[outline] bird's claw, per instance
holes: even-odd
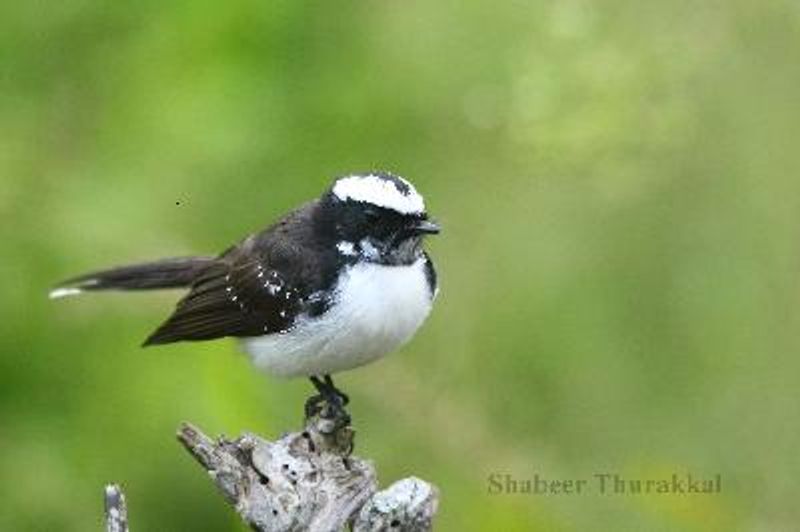
[[[349,397],[343,392],[336,388],[329,376],[325,376],[324,381],[312,376],[311,380],[317,389],[318,393],[310,397],[306,402],[304,407],[306,420],[308,420],[315,416],[328,421],[333,421],[336,428],[340,428],[349,425],[351,420],[350,416],[345,407],[349,402]]]

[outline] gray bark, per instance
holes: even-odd
[[[357,532],[398,531],[419,532],[431,530],[438,503],[438,491],[433,485],[414,477],[401,480],[379,492],[376,471],[370,462],[351,455],[354,432],[345,413],[323,409],[307,421],[303,431],[286,434],[273,442],[248,432],[233,440],[221,437],[214,440],[192,425],[185,422],[178,430],[178,439],[210,476],[227,501],[253,530],[265,532],[322,531],[339,531],[349,528]],[[124,498],[117,488],[121,510],[114,513],[122,516],[122,527],[112,528],[107,496],[107,531],[127,532]]]
[[[128,532],[127,510],[125,498],[123,493],[118,485],[111,484],[106,486],[104,503],[105,509],[105,514],[106,532]]]

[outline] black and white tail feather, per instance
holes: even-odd
[[[82,275],[62,283],[50,292],[51,299],[103,290],[149,290],[179,288],[189,290],[178,302],[172,314],[144,341],[143,347],[182,341],[197,341],[228,337],[248,337],[285,331],[299,313],[322,312],[312,295],[326,279],[322,276],[319,261],[326,257],[317,252],[319,245],[312,240],[313,226],[309,219],[317,204],[312,202],[290,213],[264,231],[250,236],[215,257],[196,257],[174,258],[124,266]],[[296,245],[298,241],[306,242],[305,246]]]
[[[215,259],[210,257],[183,257],[164,259],[156,261],[123,266],[90,273],[73,278],[63,282],[50,291],[49,296],[52,299],[76,295],[88,291],[113,290],[145,290],[179,288],[184,288],[188,287],[213,264]]]
[[[359,366],[392,351],[412,336],[428,315],[438,287],[433,263],[422,248],[422,237],[439,231],[438,224],[428,219],[423,200],[410,183],[392,174],[374,173],[341,177],[321,197],[301,205],[264,230],[250,235],[216,256],[173,258],[118,267],[75,277],[55,287],[50,293],[51,299],[103,290],[187,289],[170,316],[145,339],[144,346],[184,341],[197,341],[228,337],[240,338],[259,366],[279,375],[323,375]],[[358,331],[358,338],[341,329]]]
[[[70,279],[60,284],[49,293],[49,297],[53,299],[76,295],[89,291],[118,290],[124,291],[191,288],[207,277],[215,279],[220,277],[220,272],[212,276],[208,275],[213,271],[222,269],[218,258],[208,257],[184,257],[165,259],[144,263],[123,266],[95,272]],[[193,292],[179,303],[179,309],[186,312],[176,312],[143,342],[144,346],[168,343],[181,340],[192,340],[212,338],[219,336],[215,330],[208,331],[209,323],[216,324],[222,319],[231,315],[217,300],[205,305],[193,304],[198,294]],[[235,330],[229,327],[231,333]]]

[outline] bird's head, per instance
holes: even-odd
[[[345,257],[356,257],[367,261],[386,264],[409,264],[417,260],[422,253],[422,240],[424,236],[438,233],[440,229],[437,223],[429,219],[422,197],[410,182],[398,176],[382,172],[365,173],[338,178],[320,200],[320,205],[326,214],[328,230],[332,230],[338,252]]]

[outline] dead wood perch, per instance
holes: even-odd
[[[307,421],[304,431],[287,434],[272,443],[248,432],[233,441],[223,438],[213,440],[191,424],[183,424],[178,431],[178,439],[206,470],[227,500],[254,530],[267,532],[288,531],[339,531],[348,527],[357,532],[390,530],[416,532],[429,530],[438,505],[438,490],[429,483],[413,477],[399,481],[382,491],[377,491],[376,473],[371,463],[351,455],[354,434],[347,415],[324,410]]]
[[[105,500],[104,500],[106,523],[106,532],[128,532],[127,512],[125,498],[123,493],[118,485],[111,484],[106,486],[105,491]]]
[[[340,531],[347,527],[356,532],[398,531],[419,532],[430,530],[438,502],[438,490],[429,483],[413,477],[396,482],[385,490],[377,491],[376,473],[371,463],[351,455],[354,433],[349,424],[349,416],[342,410],[331,410],[327,405],[307,421],[304,431],[284,435],[274,443],[247,432],[233,441],[225,438],[212,439],[187,422],[179,428],[177,438],[207,472],[226,499],[253,530],[266,532],[317,531]],[[106,532],[129,532],[125,496],[117,485],[107,485],[105,492]]]

